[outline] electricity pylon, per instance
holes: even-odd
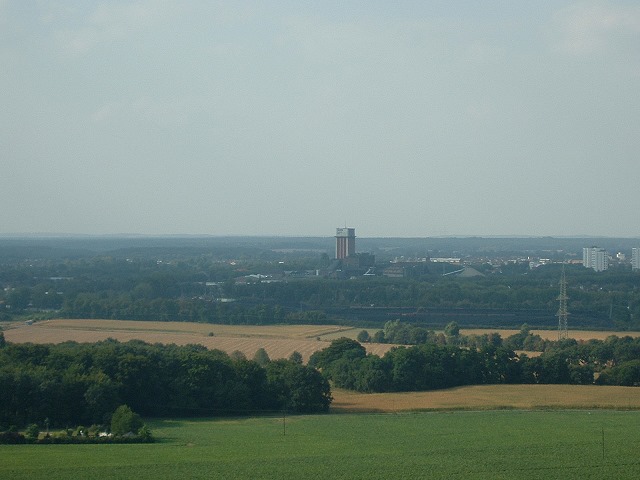
[[[567,319],[568,315],[567,302],[568,298],[567,293],[567,287],[565,271],[565,266],[563,263],[560,284],[560,293],[557,299],[559,303],[559,308],[557,313],[558,319],[558,340],[568,339],[568,324]]]

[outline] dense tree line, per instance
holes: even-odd
[[[451,322],[445,327],[443,332],[436,332],[432,329],[397,320],[386,322],[383,329],[377,331],[371,336],[367,330],[362,330],[356,339],[361,343],[383,343],[405,345],[434,344],[441,345],[451,345],[467,347],[478,350],[482,348],[491,346],[498,347],[503,346],[509,349],[541,352],[554,343],[543,339],[540,335],[534,334],[526,323],[522,325],[519,332],[504,339],[496,332],[490,332],[479,334],[461,335],[459,325],[455,322]]]
[[[27,259],[0,264],[0,320],[24,314],[50,311],[57,316],[72,318],[99,318],[184,321],[237,324],[264,324],[300,321],[301,312],[311,311],[327,313],[340,308],[385,307],[413,308],[417,312],[440,308],[465,310],[490,309],[543,312],[552,319],[557,309],[559,265],[549,265],[530,271],[526,263],[508,264],[497,270],[487,265],[476,265],[487,274],[477,278],[456,278],[429,271],[419,278],[399,279],[371,277],[342,280],[329,278],[291,279],[284,274],[287,269],[322,264],[322,258],[297,258],[282,266],[270,256],[252,258],[242,262],[223,262],[205,257],[182,256],[176,259],[168,255],[162,260],[105,256],[67,259],[63,261]],[[640,274],[619,267],[599,274],[580,266],[569,266],[567,270],[569,305],[573,318],[598,318],[619,329],[640,328]],[[236,278],[249,273],[270,273],[278,282],[235,282]],[[231,297],[235,303],[221,303]]]
[[[317,370],[292,360],[269,361],[264,368],[254,361],[239,357],[232,359],[223,352],[199,346],[151,345],[138,341],[122,343],[112,339],[94,344],[65,343],[60,345],[6,344],[0,349],[0,426],[41,423],[48,418],[54,426],[106,423],[105,415],[111,414],[118,405],[126,404],[143,416],[182,416],[243,414],[286,409],[293,412],[327,412],[331,399],[329,385]]]
[[[367,392],[420,391],[468,385],[489,384],[590,384],[640,386],[640,340],[629,337],[611,337],[604,341],[594,340],[582,343],[571,340],[556,342],[539,356],[529,357],[524,354],[518,355],[511,349],[493,344],[488,344],[479,349],[431,343],[410,347],[395,347],[383,356],[369,355],[359,342],[345,338],[334,341],[331,346],[314,354],[308,363],[318,368],[337,387]]]
[[[553,317],[558,307],[557,299],[560,273],[556,265],[514,274],[494,274],[477,278],[464,278],[429,276],[424,278],[402,279],[378,277],[372,278],[360,278],[343,281],[327,279],[314,281],[270,283],[238,285],[233,288],[233,295],[238,298],[258,298],[282,305],[301,305],[320,310],[335,307],[373,306],[380,307],[412,307],[417,311],[437,308],[460,309],[490,309],[544,311]],[[640,275],[630,271],[596,273],[580,267],[569,269],[571,274],[568,290],[571,310],[575,318],[584,315],[610,319],[611,325],[620,328],[640,328]]]

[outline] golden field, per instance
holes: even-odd
[[[568,337],[578,340],[588,340],[592,339],[603,340],[612,335],[638,337],[640,336],[640,332],[624,332],[606,331],[574,330],[568,330]],[[463,335],[469,335],[473,334],[480,335],[487,333],[496,332],[504,339],[519,332],[519,330],[497,329],[461,329],[460,332]],[[558,340],[558,330],[540,330],[532,329],[530,333],[537,335],[546,340]]]
[[[332,340],[342,337],[355,339],[362,328],[357,328],[333,325],[272,325],[266,326],[244,325],[226,325],[180,322],[164,322],[84,319],[57,319],[38,322],[28,326],[22,323],[5,324],[5,337],[9,342],[18,343],[30,342],[35,343],[60,343],[65,341],[92,342],[113,338],[123,342],[136,339],[150,343],[175,344],[179,345],[192,344],[200,344],[212,349],[217,349],[230,353],[238,350],[251,359],[258,348],[264,348],[271,359],[286,358],[296,351],[300,352],[305,362],[316,351],[327,347]],[[621,335],[640,336],[640,332],[614,332],[569,330],[569,337],[579,340],[604,339],[611,335]],[[497,332],[505,339],[519,330],[505,330],[461,329],[461,334],[467,335]],[[382,356],[395,345],[383,344],[365,344],[367,352]],[[557,339],[557,330],[531,330],[543,338],[553,340]],[[376,329],[367,329],[372,336]],[[527,352],[531,357],[537,352]]]
[[[332,388],[333,401],[330,409],[339,412],[390,412],[424,410],[533,409],[594,409],[598,408],[615,409],[640,409],[640,388],[633,387],[580,385],[479,385],[424,392],[413,392],[366,394]]]
[[[111,338],[124,342],[135,339],[151,343],[174,344],[180,345],[193,344],[203,345],[210,349],[217,349],[230,353],[238,350],[251,359],[259,348],[264,348],[271,359],[288,358],[294,351],[298,351],[306,362],[314,352],[327,347],[333,339],[343,336],[354,338],[359,330],[333,325],[273,325],[267,326],[225,325],[177,322],[125,321],[118,320],[58,319],[34,323],[33,325],[13,324],[11,328],[5,329],[4,334],[7,341],[15,343],[61,343],[66,341],[85,342],[94,342]],[[393,346],[385,344],[367,344],[367,351],[381,356]]]
[[[610,335],[623,336],[640,337],[640,332],[625,332],[607,331],[585,330],[569,330],[568,333],[569,338],[573,338],[579,341],[593,339],[604,340]],[[519,329],[467,329],[461,328],[460,335],[481,335],[496,332],[504,339],[512,335],[519,333]],[[338,333],[328,333],[323,336],[323,339],[334,339],[343,336],[355,339],[358,334],[364,328],[353,328],[345,327]],[[539,335],[546,340],[558,340],[558,329],[552,329],[544,330],[542,329],[532,329],[531,333],[535,335]],[[365,328],[371,336],[379,329]],[[438,333],[443,332],[442,330],[434,330]]]

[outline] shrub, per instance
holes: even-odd
[[[152,435],[151,430],[146,426],[148,425],[143,425],[138,431],[138,437],[139,437],[141,441],[148,442],[152,441]]]
[[[140,416],[132,411],[127,405],[120,405],[115,411],[112,416],[111,425],[111,432],[115,435],[120,436],[130,432],[136,433],[142,428],[143,424]]]
[[[40,430],[37,424],[31,424],[26,428],[25,433],[25,437],[30,440],[34,440],[38,439],[40,431]]]
[[[0,432],[0,444],[23,444],[27,443],[25,436],[17,432],[13,431],[9,431],[5,432]]]

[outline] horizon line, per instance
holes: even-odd
[[[149,233],[79,233],[57,232],[12,232],[8,233],[0,233],[0,238],[71,238],[75,237],[86,238],[333,238],[333,235],[291,234],[239,234],[227,233],[221,234],[199,233],[161,233],[157,234]],[[389,238],[406,239],[439,238],[437,239],[456,238],[537,238],[580,239],[584,238],[591,239],[640,239],[640,235],[598,235],[594,234],[556,235],[510,234],[448,234],[446,235],[415,235],[399,236],[381,235],[357,236],[361,239]]]

